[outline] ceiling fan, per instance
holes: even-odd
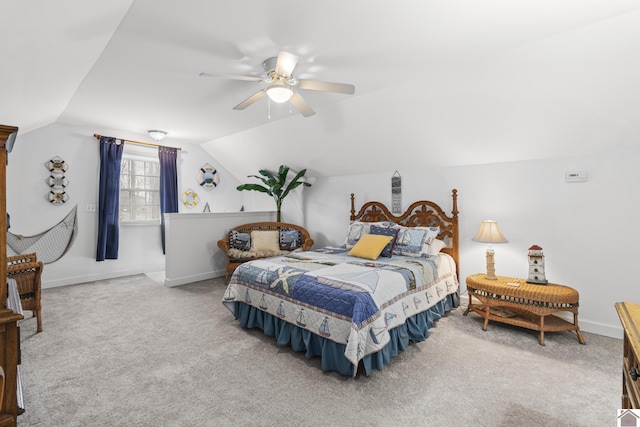
[[[313,116],[315,112],[299,93],[297,89],[333,92],[351,95],[355,93],[355,85],[294,78],[293,73],[298,61],[298,56],[285,51],[279,51],[278,56],[265,60],[262,64],[267,77],[220,75],[200,72],[200,76],[268,83],[268,86],[256,92],[235,106],[234,110],[243,110],[267,95],[272,101],[280,103],[290,101],[301,113],[305,117]]]

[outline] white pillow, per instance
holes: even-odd
[[[432,257],[438,255],[443,248],[446,247],[446,243],[442,240],[438,239],[434,239],[428,247],[427,253],[426,253],[428,257]]]
[[[280,251],[279,240],[279,230],[252,230],[251,233],[251,251]]]

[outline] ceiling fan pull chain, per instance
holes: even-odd
[[[270,111],[271,109],[271,102],[269,97],[268,99],[268,119],[272,118],[271,117]]]

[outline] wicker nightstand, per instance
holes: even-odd
[[[487,280],[484,274],[477,274],[467,277],[466,281],[469,297],[469,303],[464,315],[473,311],[484,317],[483,330],[486,330],[489,320],[505,323],[538,331],[540,332],[539,343],[544,346],[544,333],[561,331],[574,330],[580,343],[586,344],[578,326],[578,315],[579,295],[576,290],[567,286],[554,284],[542,285],[528,284],[525,279],[498,276],[497,280]],[[562,311],[573,313],[573,323],[552,314]],[[474,296],[482,304],[473,304]]]

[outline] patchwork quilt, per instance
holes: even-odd
[[[345,356],[355,367],[364,356],[378,351],[387,345],[390,339],[389,330],[402,324],[411,316],[429,309],[448,295],[456,292],[459,285],[455,274],[456,268],[453,258],[444,253],[432,258],[418,258],[398,256],[371,261],[347,256],[347,249],[329,247],[313,251],[293,253],[283,256],[248,262],[237,268],[231,278],[222,302],[234,315],[236,302],[241,301],[318,335],[346,346]]]

